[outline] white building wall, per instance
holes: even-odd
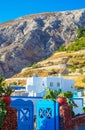
[[[74,92],[74,82],[75,81],[71,80],[62,79],[62,91],[69,91]]]
[[[74,92],[74,86],[73,88],[74,82],[73,80],[68,80],[64,79],[61,77],[56,77],[52,76],[46,77],[38,77],[34,76],[30,78],[28,78],[26,87],[27,93],[28,91],[30,96],[35,96],[33,95],[38,96],[40,95],[40,92],[42,96],[45,92],[47,86],[48,87],[51,89],[56,90],[57,90],[61,88],[63,92],[64,91],[70,91]]]
[[[28,92],[28,86],[34,85],[33,84],[33,77],[29,77],[27,80],[26,85],[26,92]]]
[[[43,89],[44,91],[47,85],[46,82],[46,78],[42,77],[44,78],[38,77],[34,77],[33,82],[34,80],[33,84],[36,88],[36,92],[38,93],[43,91]]]
[[[61,86],[61,79],[58,77],[47,77],[47,86],[51,89],[58,90]],[[60,83],[60,86],[57,86],[57,83]],[[51,82],[53,85],[54,86],[51,86]]]
[[[27,85],[33,85],[33,77],[29,77],[27,80]]]
[[[43,93],[43,91],[45,91],[46,88],[47,86],[47,78],[46,77],[42,77],[42,78],[41,77],[35,77],[36,76],[27,79],[27,84],[26,84],[26,92],[29,92],[29,96],[32,96],[32,95],[34,96],[34,95],[36,95],[36,96],[39,95],[39,93]],[[37,93],[35,94],[35,93]],[[31,89],[31,90],[30,90]],[[38,93],[38,94],[37,94]]]

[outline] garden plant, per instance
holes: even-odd
[[[14,91],[12,87],[6,85],[5,82],[5,78],[2,77],[2,75],[0,75],[0,130],[2,128],[4,119],[6,115],[7,112],[6,107],[9,105],[11,100],[10,96]]]

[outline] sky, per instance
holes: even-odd
[[[7,22],[5,21],[13,20],[22,16],[28,15],[30,14],[34,14],[46,12],[56,12],[61,11],[74,10],[81,9],[85,8],[85,0],[0,0],[0,23]]]

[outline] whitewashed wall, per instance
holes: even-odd
[[[27,79],[26,89],[27,90],[25,91],[30,93],[32,91],[36,93],[36,96],[38,96],[37,93],[45,92],[43,91],[47,88],[45,87],[49,87],[51,89],[58,90],[60,87],[62,90],[63,91],[70,91],[74,92],[74,86],[73,88],[74,82],[73,80],[69,80],[65,79],[62,77],[49,76],[47,77],[37,77],[33,76],[33,77]],[[60,83],[60,86],[57,85],[57,83]],[[50,83],[54,84],[51,86]]]

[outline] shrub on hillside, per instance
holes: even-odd
[[[85,76],[82,80],[83,83],[85,83]]]
[[[79,69],[79,73],[82,74],[83,74],[83,69]]]
[[[61,45],[63,46],[60,46],[58,50],[59,52],[64,51],[66,51],[66,49],[65,45]]]
[[[79,28],[77,31],[77,36],[78,38],[85,37],[85,28]]]
[[[50,75],[58,73],[53,69],[47,73]]]

